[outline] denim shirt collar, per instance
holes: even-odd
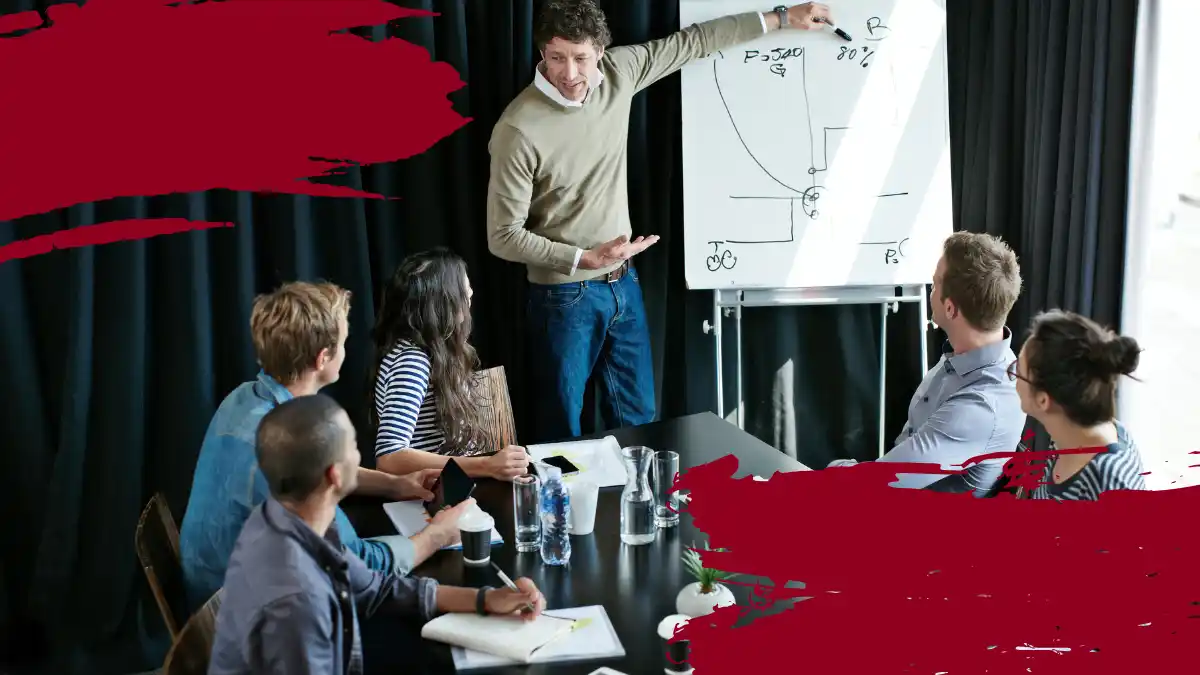
[[[955,356],[953,348],[948,340],[943,345],[943,353],[946,357],[944,369],[949,373],[956,373],[963,376],[990,365],[994,365],[1009,351],[1012,335],[1010,329],[1006,326],[1003,333],[1004,339]]]
[[[261,399],[273,401],[276,406],[290,400],[294,397],[288,389],[274,378],[265,372],[261,368],[256,378],[255,392]]]
[[[294,540],[324,568],[344,572],[348,567],[335,521],[331,523],[323,537],[319,536],[308,524],[281,504],[273,497],[269,497],[263,507],[264,520],[268,526],[281,534]]]

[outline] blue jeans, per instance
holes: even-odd
[[[582,434],[580,421],[587,381],[598,364],[603,393],[601,408],[606,428],[631,426],[654,421],[656,408],[650,339],[641,289],[636,271],[631,265],[622,277],[613,282],[598,280],[551,285],[530,284],[527,318],[530,339],[538,442],[576,437]]]

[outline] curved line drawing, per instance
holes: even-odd
[[[817,208],[817,201],[819,200],[821,193],[825,188],[823,186],[816,185],[804,191],[802,201],[802,207],[806,215],[815,220],[819,217],[819,211]]]
[[[771,200],[786,199],[790,200],[789,235],[787,239],[771,240],[729,240],[718,243],[741,244],[789,243],[795,242],[795,211],[796,201],[800,201],[804,214],[814,221],[820,217],[819,199],[828,188],[819,184],[816,174],[828,171],[829,131],[845,131],[852,127],[823,127],[823,167],[818,168],[815,163],[815,131],[812,124],[810,100],[807,91],[806,64],[807,50],[800,47],[800,81],[809,138],[810,163],[806,172],[811,178],[812,185],[802,190],[786,183],[769,171],[751,149],[742,134],[722,89],[717,59],[713,59],[713,72],[714,84],[731,126],[739,142],[749,157],[762,172],[775,183],[796,195],[791,197],[779,196],[738,196],[730,195],[730,199],[762,199]],[[708,242],[714,245],[714,253],[706,258],[709,271],[715,272],[721,268],[732,269],[738,259],[729,250],[721,251],[716,242]],[[876,198],[907,196],[908,191],[877,194]],[[897,245],[896,241],[884,242],[861,242],[860,245]],[[903,256],[902,248],[893,252]],[[717,52],[723,60],[723,52]],[[781,72],[774,73],[782,76]],[[879,26],[886,30],[886,26]]]
[[[717,91],[737,138],[752,160],[765,174],[779,185],[793,192],[800,194],[802,191],[785,183],[771,173],[758,159],[751,150],[745,141],[733,117],[732,113],[721,89],[720,80],[717,70],[717,62],[714,60],[713,67],[714,81]]]
[[[905,256],[903,247],[905,243],[910,239],[906,237],[900,241],[899,241],[897,246],[900,256],[903,257]]]

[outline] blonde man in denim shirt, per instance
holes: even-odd
[[[262,416],[287,400],[315,393],[337,380],[344,360],[351,292],[328,283],[292,282],[256,299],[250,321],[253,342],[261,370],[257,378],[234,389],[220,405],[207,431],[199,455],[180,536],[180,551],[189,608],[196,609],[220,588],[235,541],[251,511],[269,497],[269,489],[255,458],[255,435]],[[343,544],[375,571],[405,573],[441,547],[457,542],[456,512],[442,513],[426,530],[410,539],[398,536],[360,539],[340,507],[334,517]],[[359,473],[358,492],[398,500],[433,497],[426,486],[434,481],[438,471],[424,471],[399,477],[363,468]]]

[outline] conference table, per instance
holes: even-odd
[[[586,536],[571,536],[572,555],[567,567],[544,566],[538,553],[517,553],[511,543],[514,531],[511,483],[488,479],[479,481],[474,494],[479,505],[496,519],[495,527],[505,541],[492,547],[492,559],[510,578],[530,577],[547,598],[547,610],[603,604],[626,653],[622,658],[463,671],[468,673],[589,674],[604,665],[629,675],[663,673],[663,646],[656,629],[661,619],[676,613],[675,599],[681,589],[693,581],[682,563],[682,554],[690,545],[702,548],[707,536],[693,526],[690,516],[684,511],[676,528],[659,529],[656,541],[641,546],[625,546],[619,538],[620,486],[600,489],[594,532]],[[680,454],[680,472],[733,453],[739,460],[737,477],[807,470],[803,464],[709,412],[609,431],[583,438],[615,437],[622,447],[644,445],[656,450],[674,450]],[[474,587],[503,585],[491,567],[475,568],[464,566],[460,551],[443,550],[436,553],[413,571],[413,575],[431,577],[443,584]],[[351,496],[341,505],[362,538],[398,533],[382,508],[382,500]],[[456,672],[449,647],[426,641],[421,672]],[[740,605],[746,606],[749,591],[736,583],[730,587]]]

